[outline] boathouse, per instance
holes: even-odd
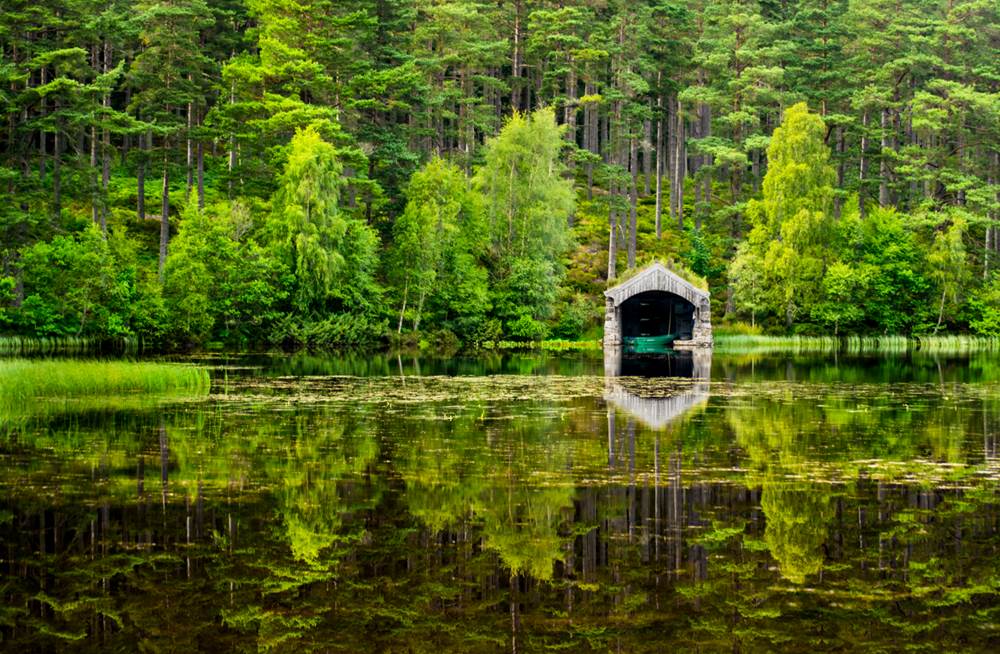
[[[708,291],[697,287],[659,263],[653,263],[626,281],[605,291],[606,307],[604,338],[604,348],[619,348],[631,340],[663,338],[669,340],[675,349],[710,348],[713,344],[710,310],[710,297]]]

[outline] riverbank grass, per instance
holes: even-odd
[[[162,393],[179,391],[206,392],[210,385],[209,373],[204,369],[187,364],[123,361],[85,361],[62,359],[32,360],[23,359],[0,360],[0,398],[6,401],[51,397],[67,397],[105,395],[126,395],[136,393]]]

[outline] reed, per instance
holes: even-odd
[[[748,334],[730,334],[722,333],[715,336],[715,350],[720,353],[780,353],[797,354],[820,353],[873,354],[937,354],[942,355],[976,353],[1000,352],[1000,338],[968,335],[928,335],[911,337],[896,335],[862,336],[853,335],[844,337],[824,336],[771,336]]]
[[[840,339],[830,336],[769,336],[750,334],[736,334],[728,335],[724,334],[715,337],[715,350],[721,353],[741,353],[745,352],[778,353],[830,353],[839,351],[841,346]]]
[[[63,359],[30,360],[26,359],[0,359],[0,399],[6,402],[30,400],[34,398],[90,396],[99,395],[126,395],[136,393],[152,394],[177,391],[206,392],[210,385],[209,373],[204,369],[187,364],[123,361],[86,361]]]
[[[920,352],[931,354],[958,354],[978,352],[1000,352],[1000,337],[988,337],[968,335],[928,335],[915,337],[916,349]]]

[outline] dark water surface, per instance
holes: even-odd
[[[753,651],[1000,651],[1000,360],[992,356],[858,358],[715,355],[635,361],[521,356],[441,361],[391,357],[205,358],[214,378],[210,396],[40,401],[0,409],[0,649],[7,651],[572,652]]]

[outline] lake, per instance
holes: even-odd
[[[441,360],[391,356],[199,357],[213,378],[208,393],[42,400],[0,406],[0,648],[9,651],[630,652],[1000,651],[1000,360],[997,355],[860,357],[769,354],[618,359],[584,355],[517,355]]]

